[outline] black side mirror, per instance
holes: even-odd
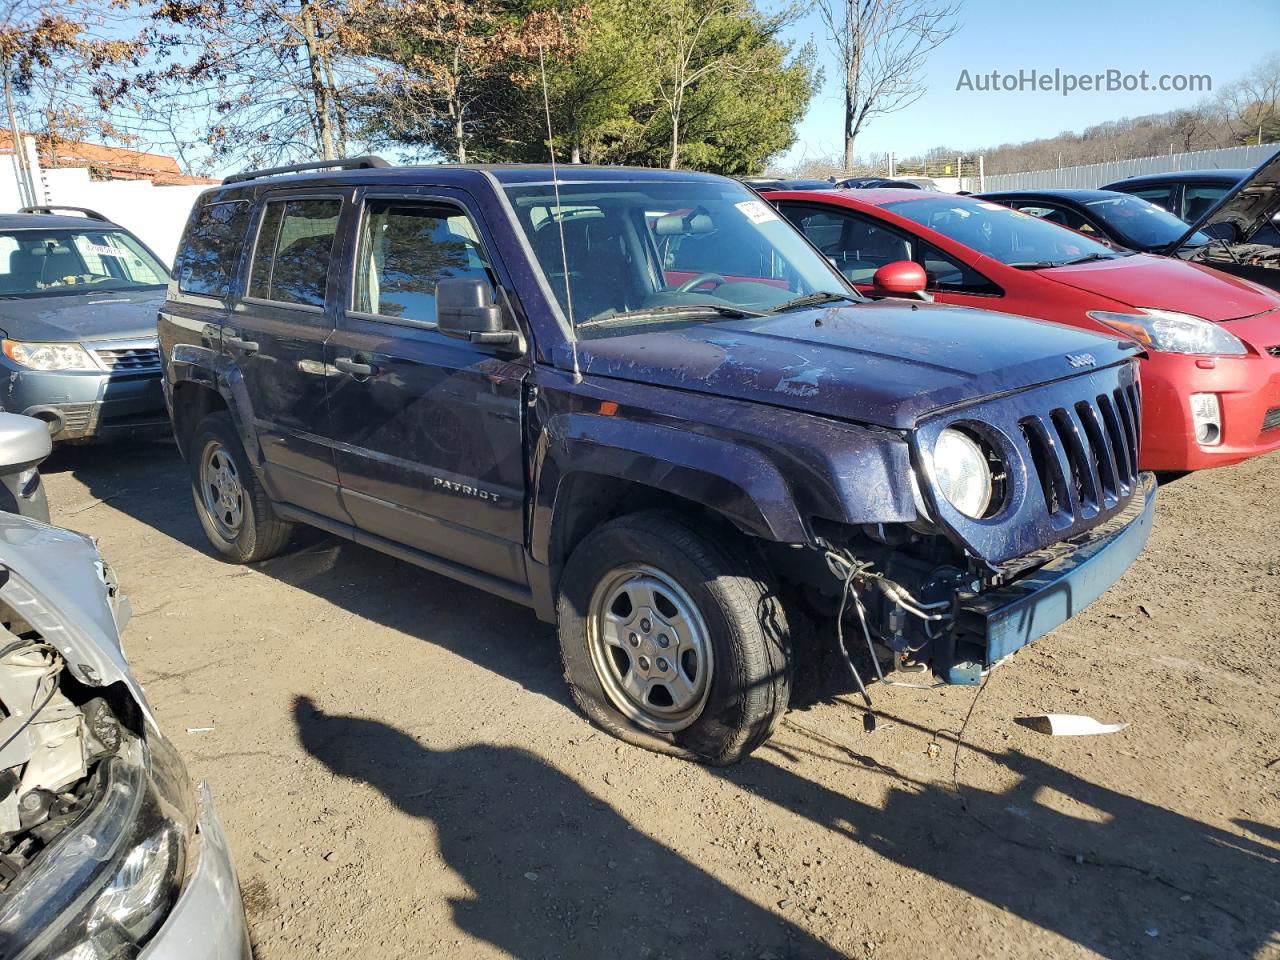
[[[485,281],[466,279],[445,279],[436,285],[436,327],[441,333],[478,344],[501,345],[517,345],[521,343],[521,335],[516,331],[504,329],[501,309],[493,303],[491,289]]]

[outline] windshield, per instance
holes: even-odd
[[[1125,254],[1066,228],[992,202],[938,195],[883,204],[885,209],[939,233],[977,252],[1010,266],[1034,268],[1049,267],[1096,259],[1111,259]]]
[[[1085,202],[1085,207],[1095,216],[1126,246],[1147,250],[1162,249],[1179,240],[1187,232],[1188,224],[1163,208],[1131,194],[1119,196]],[[1188,238],[1185,245],[1196,246],[1210,242],[1210,238],[1198,230]]]
[[[0,296],[21,298],[86,292],[132,290],[164,286],[169,280],[168,271],[130,235],[119,229],[86,230],[44,229],[19,230],[0,233]]]
[[[765,202],[738,183],[657,179],[628,182],[613,181],[561,183],[558,207],[551,183],[510,185],[505,188],[549,286],[582,338],[619,335],[656,322],[708,321],[766,313],[802,296],[823,293],[850,299],[858,298],[829,263]]]

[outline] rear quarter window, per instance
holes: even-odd
[[[250,205],[245,201],[225,201],[199,205],[194,209],[175,258],[174,271],[180,292],[224,298],[231,294],[243,241],[249,221]]]

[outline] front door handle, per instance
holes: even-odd
[[[372,377],[376,372],[376,368],[372,365],[350,357],[339,357],[334,360],[334,365],[337,369],[354,377]]]
[[[228,337],[223,341],[227,346],[238,350],[244,353],[249,354],[257,353],[260,349],[259,343],[255,341],[249,341],[234,337]]]

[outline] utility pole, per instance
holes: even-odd
[[[39,201],[36,192],[34,180],[28,161],[22,135],[17,122],[16,111],[13,102],[10,75],[7,62],[4,66],[3,88],[13,150],[17,163],[19,179],[19,191],[22,196],[22,206],[35,206]]]

